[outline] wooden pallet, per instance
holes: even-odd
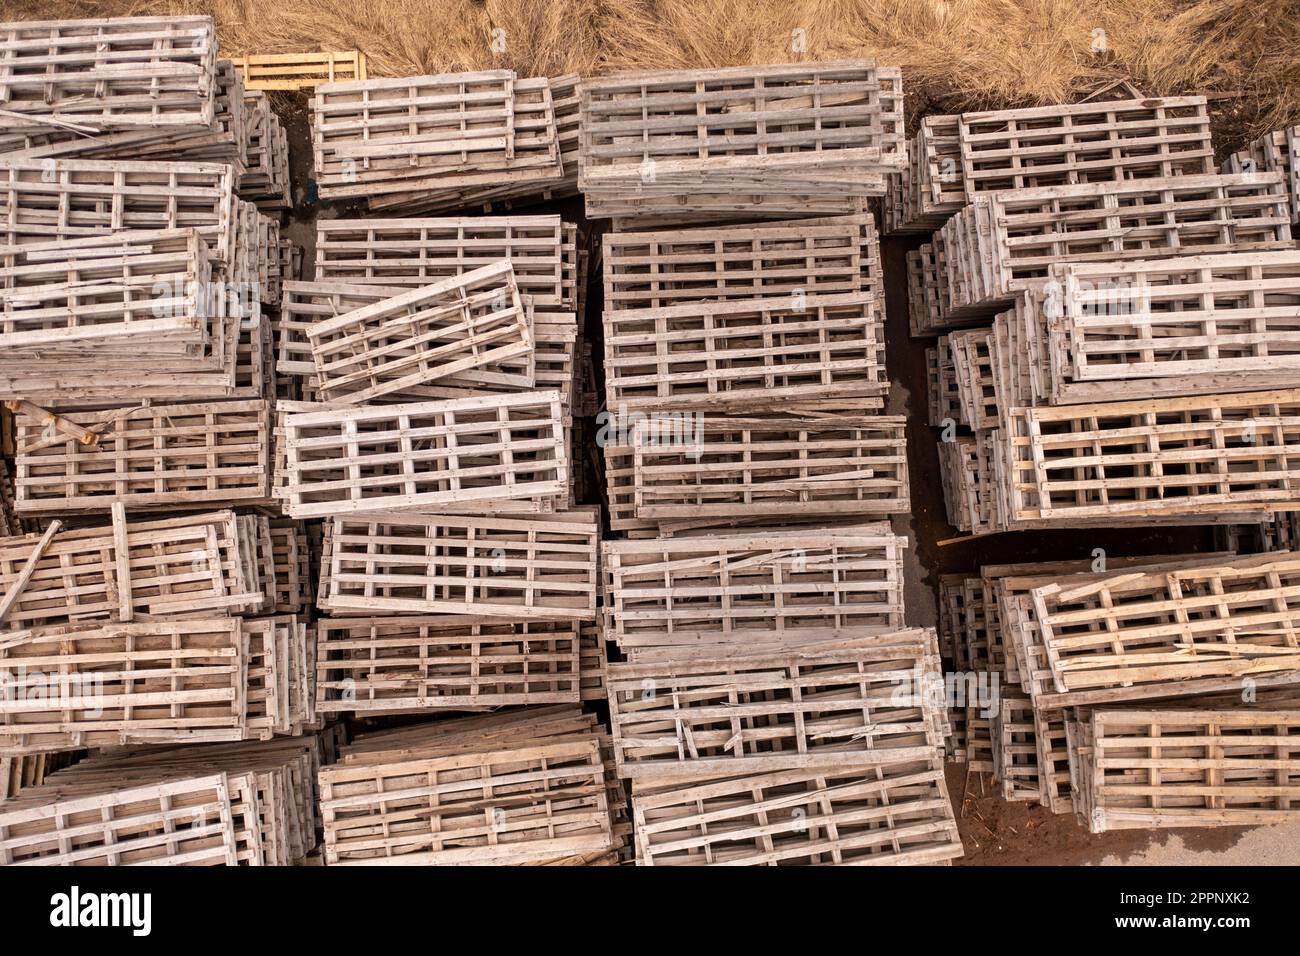
[[[0,591],[14,602],[5,620],[9,629],[118,619],[129,622],[136,613],[149,616],[239,611],[246,606],[258,606],[264,597],[256,582],[248,581],[235,516],[227,510],[198,515],[145,521],[115,522],[113,526],[58,530],[42,549],[38,536],[0,538]],[[21,589],[14,588],[28,562],[35,555],[34,571]]]
[[[62,398],[103,385],[106,372],[121,381],[121,393],[150,386],[231,388],[235,385],[239,321],[213,292],[212,261],[196,230],[139,231],[110,236],[0,247],[0,284],[9,306],[0,322],[0,388],[26,399]]]
[[[1300,390],[1278,391],[1012,410],[1012,430],[998,459],[998,479],[1007,496],[1007,525],[1014,527],[1061,525],[1076,519],[1171,518],[1212,522],[1226,513],[1299,509],[1290,479],[1295,429],[1300,428]]]
[[[793,517],[902,514],[910,511],[904,418],[845,415],[783,420],[703,416],[695,422],[691,434],[682,435],[680,423],[651,417],[638,422],[632,430],[635,517],[654,521],[663,519]]]
[[[347,81],[363,81],[367,79],[367,63],[365,54],[359,51],[310,51],[298,53],[255,54],[233,58],[234,64],[241,74],[246,88],[257,91],[310,89],[319,84]]]
[[[204,129],[212,125],[215,115],[216,31],[211,17],[132,17],[103,19],[11,22],[0,25],[0,44],[4,51],[4,72],[0,79],[0,100],[6,112],[0,118],[0,137],[31,130],[43,131],[61,127],[83,134],[126,129],[170,127]]]
[[[350,713],[362,716],[541,704],[576,703],[581,699],[578,622],[521,622],[425,617],[380,617],[321,621],[317,626],[317,711],[324,713]]]
[[[744,865],[906,865],[943,863],[962,855],[962,846],[945,786],[941,763],[932,758],[891,760],[884,750],[881,763],[856,767],[851,756],[835,768],[787,770],[680,784],[659,789],[637,787],[633,801],[638,864],[647,866]]]
[[[243,138],[246,144],[246,162],[237,184],[237,190],[241,198],[254,202],[259,209],[274,211],[291,208],[289,153],[287,134],[273,110],[264,92],[251,90],[245,93]]]
[[[515,80],[513,105],[514,155],[507,173],[488,177],[477,176],[473,182],[445,189],[437,182],[411,192],[389,192],[369,197],[368,208],[378,214],[417,215],[475,208],[486,212],[577,195],[579,132],[579,79],[575,74],[552,78],[540,77]]]
[[[620,775],[636,784],[788,770],[839,769],[855,763],[868,766],[900,760],[938,759],[938,717],[921,690],[931,646],[918,630],[913,641],[880,646],[869,638],[736,653],[715,660],[704,656],[639,663],[610,663],[608,673],[611,723]]]
[[[409,193],[415,190],[456,191],[525,180],[531,182],[559,180],[563,177],[550,85],[545,78],[520,79],[510,70],[330,83],[318,86],[311,101],[314,163],[321,196],[336,199]],[[526,116],[535,114],[541,121],[515,124],[517,107]]]
[[[369,614],[389,612],[459,614],[505,617],[520,620],[594,620],[595,611],[595,568],[598,527],[592,512],[574,511],[525,518],[433,516],[394,513],[332,518],[327,525],[318,607],[337,614]]]
[[[274,519],[268,523],[268,533],[272,540],[276,601],[273,609],[276,614],[301,614],[314,604],[308,537],[301,523],[288,519]]]
[[[461,865],[513,865],[542,863],[616,851],[621,839],[615,833],[610,781],[600,739],[589,720],[564,709],[542,707],[503,714],[421,724],[399,730],[365,735],[344,751],[338,764],[319,770],[326,864]]]
[[[656,308],[705,301],[743,300],[759,297],[792,297],[825,294],[871,292],[882,302],[883,288],[878,239],[871,214],[763,225],[709,227],[646,232],[606,233],[603,238],[605,308],[609,310]]]
[[[1300,225],[1300,126],[1293,126],[1269,132],[1248,144],[1246,149],[1230,155],[1223,165],[1222,172],[1231,174],[1265,172],[1277,172],[1283,175],[1287,184],[1292,221],[1293,225]]]
[[[123,744],[239,740],[246,734],[248,660],[246,641],[237,618],[225,617],[199,620],[53,627],[7,633],[0,648],[0,668],[7,677],[8,692],[0,702],[0,753],[11,756],[37,752]]]
[[[1072,765],[1077,765],[1081,818],[1094,833],[1131,828],[1248,825],[1267,825],[1291,820],[1300,808],[1300,762],[1296,741],[1300,707],[1277,710],[1238,705],[1226,707],[1145,710],[1129,708],[1100,709],[1073,725]]]
[[[1210,174],[1215,172],[1206,97],[1184,96],[1078,103],[961,114],[957,120],[964,192],[972,198],[988,192],[1103,181]]]
[[[455,382],[531,388],[534,384],[532,313],[519,294],[510,263],[505,261],[406,292],[333,318],[321,320],[307,329],[322,399],[358,403],[432,381],[454,378]]]
[[[314,638],[305,622],[292,615],[241,619],[241,628],[248,642],[247,690],[247,736],[263,739],[278,735],[298,736],[316,720],[318,709],[316,705],[315,666],[316,651]]]
[[[905,164],[900,76],[897,70],[862,60],[700,70],[626,73],[586,80],[582,91],[579,187],[588,198],[671,197],[717,194],[791,194],[840,198],[882,194],[884,173]],[[809,150],[817,153],[816,174],[810,176]]]
[[[961,397],[957,380],[956,369],[947,336],[941,336],[936,342],[935,347],[926,349],[927,383],[927,423],[934,427],[946,427],[949,422],[956,425],[964,424]]]
[[[230,782],[223,772],[200,775],[188,775],[172,781],[141,786],[124,786],[86,794],[65,796],[39,787],[0,806],[0,865],[117,865],[158,862],[169,865],[238,865]]]
[[[196,228],[206,241],[214,258],[227,266],[234,261],[237,212],[232,168],[228,165],[199,163],[18,159],[0,156],[0,208],[5,218],[0,240],[6,245],[64,240],[130,229]]]
[[[1286,193],[1280,174],[1267,173],[1250,176],[1191,176],[1033,188],[988,194],[975,200],[942,227],[948,289],[940,295],[940,320],[945,324],[989,315],[1007,305],[1019,291],[1041,288],[1050,263],[1146,260],[1193,253],[1247,252],[1292,248]]]
[[[999,423],[999,410],[994,380],[991,334],[988,330],[976,329],[946,335],[948,352],[952,362],[952,376],[956,386],[957,398],[962,410],[961,422],[978,431],[996,427]]]
[[[999,702],[998,712],[993,719],[992,736],[992,773],[1000,785],[1003,799],[1010,801],[1039,801],[1042,795],[1041,768],[1033,706],[1027,697],[1004,695]]]
[[[132,509],[203,505],[270,502],[269,455],[271,422],[268,402],[262,400],[179,405],[155,405],[112,411],[69,413],[65,419],[90,430],[107,419],[113,422],[89,445],[61,433],[52,442],[49,425],[26,415],[19,417],[19,443],[17,460],[16,507],[21,514],[56,514],[69,511],[106,511],[117,501]]]
[[[521,295],[530,296],[536,314],[572,314],[576,307],[576,228],[562,222],[558,215],[537,216],[465,217],[411,219],[322,219],[317,221],[316,279],[359,285],[371,284],[393,288],[421,287],[509,259]]]
[[[1059,316],[1043,319],[1047,356],[1047,401],[1055,404],[1255,390],[1293,385],[1300,363],[1300,325],[1295,318],[1300,301],[1300,252],[1229,253],[1183,257],[1144,263],[1064,264],[1051,268],[1051,278],[1060,284]]]
[[[829,529],[722,534],[604,542],[602,568],[609,619],[606,636],[624,648],[768,640],[807,641],[823,639],[850,628],[889,632],[903,627],[902,554],[908,539],[894,536],[881,524]]]
[[[1300,573],[1300,559],[1284,552],[1160,572],[1116,572],[1082,585],[1050,584],[1032,591],[1035,617],[1054,684],[1049,693],[1039,695],[1044,707],[1109,702],[1230,689],[1243,678],[1296,681],[1300,650],[1288,598],[1292,577]]]
[[[913,137],[908,144],[908,164],[890,177],[890,190],[898,195],[889,197],[885,205],[884,230],[886,234],[928,233],[938,229],[967,202],[961,170],[961,152],[958,134],[960,117],[956,115],[933,115],[922,118]]]
[[[557,392],[528,392],[446,402],[306,410],[284,416],[283,425],[286,449],[285,484],[278,492],[289,515],[298,519],[375,511],[500,511],[521,513],[551,510],[568,502],[569,468],[562,396]]]
[[[623,415],[624,408],[639,411],[708,409],[751,412],[802,400],[832,400],[882,396],[887,386],[883,360],[883,325],[875,296],[861,294],[809,295],[799,302],[763,299],[604,312],[606,407]]]
[[[312,790],[319,757],[316,737],[272,741],[101,751],[48,778],[46,784],[5,805],[0,821],[0,863],[36,865],[288,865],[298,863],[316,846],[317,816]]]

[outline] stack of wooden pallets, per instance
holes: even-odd
[[[319,779],[326,865],[609,865],[617,863],[628,829],[622,784],[616,773],[609,738],[595,717],[570,704],[467,717],[364,734],[343,750],[338,763],[320,769]]]
[[[683,71],[636,72],[604,76],[583,82],[579,187],[584,195],[588,217],[624,220],[671,222],[844,214],[859,208],[864,197],[884,194],[886,175],[907,166],[900,70],[861,60]]]
[[[7,762],[99,752],[9,802],[0,829],[0,862],[293,862],[313,849],[315,766],[315,639],[309,626],[312,580],[304,529],[271,523],[280,510],[272,484],[275,381],[271,326],[293,247],[250,199],[273,211],[288,204],[288,145],[264,98],[247,103],[239,73],[219,53],[210,17],[151,17],[0,25],[5,58],[0,123],[0,395],[13,424],[6,468],[4,536],[0,539],[0,750]]]
[[[318,84],[311,101],[314,162],[320,196],[333,199],[365,198],[375,211],[423,213],[570,194],[576,180],[577,80],[576,76],[520,78],[509,69],[476,72]]]
[[[940,335],[927,355],[929,423],[942,429],[939,454],[949,522],[972,534],[1049,527],[1257,522],[1296,505],[1289,490],[1288,434],[1293,366],[1296,256],[1283,166],[1214,175],[1204,97],[1138,99],[955,116],[954,156],[965,202],[909,261],[909,324],[914,335]]]
[[[1300,125],[1269,132],[1249,144],[1244,150],[1231,154],[1223,164],[1222,172],[1235,174],[1277,173],[1283,176],[1288,195],[1292,226],[1300,226]]]
[[[962,853],[943,779],[943,754],[952,742],[947,712],[923,691],[942,681],[939,650],[932,630],[904,630],[903,554],[908,542],[891,529],[889,518],[911,510],[903,418],[885,414],[883,279],[875,222],[854,205],[898,156],[899,130],[887,116],[899,89],[878,92],[892,72],[866,64],[814,64],[602,79],[584,86],[584,186],[588,207],[616,217],[616,228],[603,238],[605,397],[600,433],[613,539],[602,548],[602,631],[620,658],[604,669],[619,773],[630,781],[636,861],[644,865],[723,864],[775,865],[944,863]],[[813,182],[793,145],[811,132],[787,114],[797,108],[811,115],[825,108],[827,186],[852,168],[855,187],[802,207],[794,181]],[[635,231],[627,226],[671,218],[674,203],[684,219],[839,211],[847,214],[789,221]],[[674,123],[698,132],[703,145],[681,153],[673,143]],[[622,188],[646,161],[655,174],[646,187]]]
[[[1036,800],[1057,814],[1073,812],[1094,832],[1121,827],[1228,825],[1276,822],[1293,813],[1297,748],[1289,742],[1290,724],[1300,718],[1300,648],[1295,639],[1295,611],[1286,595],[1300,558],[1288,551],[1245,556],[1230,553],[1113,558],[1103,554],[1089,561],[983,567],[979,577],[945,579],[944,652],[958,671],[977,676],[970,685],[990,689],[996,705],[991,723],[973,726],[967,709],[968,754],[991,750],[991,761],[971,768],[993,771],[1007,800]]]
[[[315,845],[319,816],[314,784],[323,749],[320,737],[308,736],[259,743],[149,748],[137,751],[99,752],[0,805],[0,865],[290,865],[302,862]]]

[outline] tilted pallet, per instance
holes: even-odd
[[[749,412],[799,400],[832,400],[883,395],[887,387],[883,359],[884,345],[883,324],[875,297],[868,293],[807,296],[798,302],[777,298],[604,312],[606,404],[610,410],[670,410],[711,409]]]
[[[581,698],[579,686],[579,638],[577,622],[513,622],[504,620],[390,616],[374,618],[338,618],[317,623],[317,711],[324,713],[353,713],[361,716],[540,704],[577,703]]]
[[[905,419],[897,417],[845,415],[818,418],[760,419],[707,415],[687,423],[685,434],[680,421],[648,418],[635,423],[632,436],[636,517],[646,519],[724,518],[902,514],[911,511],[906,460]]]
[[[90,429],[107,418],[113,421],[90,445],[64,434],[52,443],[47,426],[27,416],[20,417],[17,462],[17,510],[24,514],[54,514],[67,511],[107,510],[117,501],[132,509],[183,506],[270,502],[270,410],[266,400],[178,405],[153,405],[113,412],[72,412],[66,419]]]
[[[433,381],[452,379],[458,382],[530,388],[534,385],[532,313],[517,288],[509,261],[503,261],[439,281],[316,323],[307,329],[321,394],[325,400],[357,403]]]
[[[0,702],[0,752],[9,755],[121,744],[237,740],[245,738],[248,649],[238,618],[224,617],[198,620],[52,627],[6,633],[0,645],[0,665],[7,678],[8,692]]]
[[[248,605],[257,606],[264,599],[256,584],[247,579],[235,515],[227,510],[198,515],[145,521],[131,520],[105,527],[59,530],[40,551],[38,536],[0,538],[0,593],[10,593],[33,554],[38,555],[32,574],[16,597],[5,623],[12,628],[118,619],[129,621],[136,612],[152,616],[206,612],[233,613]]]
[[[1050,706],[1108,702],[1230,689],[1243,678],[1300,681],[1300,641],[1289,596],[1300,573],[1300,559],[1288,552],[1233,558],[1222,564],[1194,566],[1185,570],[1115,572],[1083,585],[1050,584],[1032,591],[1036,622],[1055,686],[1038,696]]]
[[[321,83],[362,80],[367,80],[367,63],[365,54],[358,51],[325,52],[310,51],[298,53],[255,54],[232,58],[243,77],[245,85],[249,90],[298,90],[311,88]]]
[[[869,638],[710,658],[609,664],[608,673],[611,723],[620,775],[636,783],[717,777],[785,770],[829,769],[938,757],[937,715],[922,691],[929,647],[920,631],[914,639],[877,647]]]
[[[381,612],[465,614],[527,620],[594,620],[595,611],[595,571],[598,525],[591,511],[574,511],[523,518],[498,516],[488,517],[425,516],[406,513],[379,513],[354,517],[333,517],[327,525],[318,607],[335,613],[366,614]]]
[[[696,194],[739,193],[820,195],[835,198],[882,194],[884,173],[906,164],[903,133],[900,71],[861,60],[683,71],[624,73],[590,79],[583,83],[579,186],[588,197],[678,197]]]
[[[1077,765],[1081,816],[1094,833],[1130,828],[1275,824],[1291,820],[1300,809],[1300,743],[1300,707],[1294,705],[1284,710],[1244,706],[1142,710],[1130,708],[1099,709],[1073,725],[1072,765]]]
[[[604,542],[602,568],[609,619],[606,635],[623,649],[654,646],[709,644],[760,639],[798,641],[822,640],[847,628],[893,631],[903,627],[902,554],[908,539],[892,535],[883,525],[799,531],[740,533]]]
[[[286,446],[285,485],[279,492],[288,514],[299,519],[373,511],[545,511],[567,502],[569,465],[562,398],[558,391],[527,392],[443,402],[310,410],[287,415],[282,424]]]
[[[871,214],[763,225],[707,227],[656,232],[606,233],[602,239],[606,310],[653,308],[697,302],[772,297],[798,298],[816,294],[873,292],[880,302],[883,288],[878,239]]]
[[[984,329],[967,330],[946,335],[948,351],[951,357],[958,400],[962,409],[961,421],[977,431],[996,427],[999,422],[997,398],[994,381],[991,333]]]
[[[246,92],[244,102],[244,136],[247,152],[246,163],[237,183],[237,189],[241,198],[255,202],[260,209],[277,210],[291,207],[289,155],[287,135],[264,92],[254,91]]]
[[[212,125],[215,114],[216,31],[211,17],[129,17],[102,19],[11,22],[0,25],[0,48],[3,52],[4,73],[0,78],[0,99],[6,112],[0,117],[0,138],[31,130],[47,132],[52,126],[83,134],[128,129],[170,127],[204,130]]]

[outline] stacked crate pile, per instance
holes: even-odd
[[[398,733],[378,728],[361,735],[338,766],[321,769],[326,862],[562,864],[617,861],[630,853],[626,805],[607,736],[581,702],[603,699],[604,653],[594,638],[600,509],[578,503],[575,455],[583,455],[575,388],[584,281],[577,228],[557,215],[468,215],[464,212],[565,196],[576,180],[577,78],[519,79],[507,70],[482,73],[320,84],[312,101],[317,180],[327,198],[366,197],[371,213],[403,216],[319,219],[313,279],[286,283],[276,351],[277,370],[290,384],[278,406],[276,496],[293,519],[325,519],[317,608],[319,710],[366,720],[404,714],[435,718]],[[405,799],[384,796],[399,779],[410,784]],[[492,718],[463,715],[510,707]],[[378,820],[390,837],[372,838]],[[445,812],[426,813],[431,799]]]
[[[942,775],[947,716],[922,690],[941,675],[934,630],[904,628],[902,557],[908,539],[894,534],[888,519],[910,511],[903,418],[885,415],[883,288],[875,223],[860,206],[903,161],[898,71],[854,62],[618,76],[584,83],[580,178],[589,214],[615,217],[603,241],[605,414],[601,431],[612,539],[602,545],[603,635],[624,659],[608,665],[606,676],[618,773],[630,782],[637,862],[644,865],[738,864],[937,863],[962,854]]]
[[[276,798],[311,804],[312,774],[296,753],[315,753],[314,648],[302,613],[310,600],[284,589],[296,571],[281,562],[306,539],[272,522],[277,512],[270,482],[274,387],[270,331],[284,249],[277,220],[261,214],[240,185],[249,168],[245,95],[238,74],[219,54],[212,20],[201,16],[0,24],[5,61],[0,122],[0,300],[0,396],[16,422],[10,505],[29,533],[10,524],[0,542],[0,654],[8,691],[0,702],[0,752],[7,761],[59,761],[92,747],[100,752],[8,800],[0,817],[0,862],[257,862],[302,857],[315,843],[310,825],[292,852],[245,829],[276,808],[256,774],[275,776]],[[67,836],[90,819],[102,819],[70,851]],[[170,813],[185,791],[203,811]],[[265,181],[284,191],[288,163]]]
[[[1092,559],[991,566],[940,582],[941,647],[959,694],[949,701],[962,756],[973,770],[993,773],[1005,799],[1037,801],[1057,813],[1073,812],[1094,832],[1118,828],[1275,822],[1293,811],[1297,757],[1290,740],[1300,686],[1288,585],[1291,515],[1300,507],[1294,488],[1300,345],[1294,320],[1300,303],[1288,132],[1267,136],[1216,173],[1203,97],[1137,99],[931,118],[914,139],[911,168],[885,209],[893,233],[924,232],[937,224],[923,214],[943,171],[933,129],[952,128],[947,182],[961,190],[936,232],[909,260],[910,325],[914,336],[938,336],[928,354],[930,424],[940,429],[939,456],[950,523],[969,534],[1038,529],[1250,524],[1256,534],[1222,534],[1234,547],[1217,553],[1113,555],[1094,548]],[[1237,543],[1270,550],[1257,556],[1237,553]]]

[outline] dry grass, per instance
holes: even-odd
[[[1300,120],[1300,0],[484,0],[0,0],[3,18],[46,18],[152,12],[203,12],[216,17],[224,50],[231,53],[360,48],[377,76],[508,66],[524,74],[590,73],[639,68],[674,68],[864,55],[902,66],[913,107],[954,109],[1061,102],[1107,78],[1126,77],[1150,93],[1233,92],[1241,96],[1225,100],[1220,120],[1237,136]],[[504,30],[504,51],[493,49],[494,29]]]

